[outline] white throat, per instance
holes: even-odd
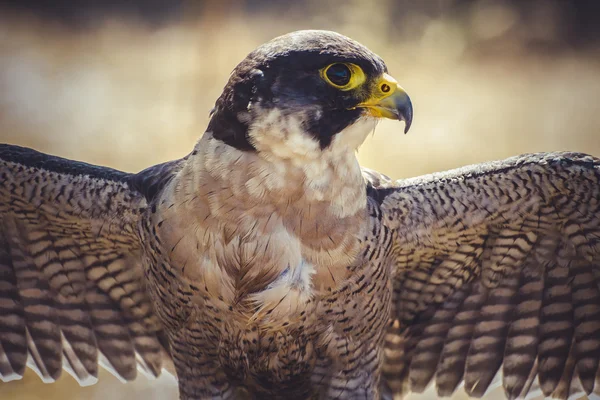
[[[283,189],[286,185],[303,186],[305,201],[329,201],[333,211],[339,218],[351,215],[364,206],[365,199],[357,193],[357,189],[364,192],[362,173],[356,157],[356,151],[376,125],[376,118],[362,118],[335,135],[327,148],[321,149],[318,140],[304,131],[301,116],[284,114],[277,109],[265,113],[264,117],[256,118],[249,131],[249,137],[257,150],[256,159],[263,161],[261,174],[265,179],[260,183],[271,189]],[[248,184],[253,185],[252,179]]]

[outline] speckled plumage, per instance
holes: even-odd
[[[600,391],[600,159],[573,153],[532,154],[435,175],[397,182],[359,166],[354,152],[376,123],[374,118],[358,108],[386,68],[379,58],[358,44],[331,32],[305,31],[282,37],[252,53],[236,70],[218,103],[207,131],[187,157],[132,174],[77,163],[9,145],[0,145],[0,378],[5,381],[21,378],[27,362],[46,381],[57,380],[63,366],[83,384],[95,383],[98,362],[126,381],[135,378],[137,367],[155,376],[173,361],[182,398],[385,399],[424,389],[434,381],[440,396],[451,395],[462,382],[468,395],[481,396],[500,379],[508,398],[521,398],[536,391],[559,398]],[[371,63],[367,89],[342,93],[307,87],[323,85],[312,68],[330,62]],[[410,120],[412,111],[403,108],[401,115]],[[324,43],[331,43],[325,52],[316,53]],[[255,78],[268,79],[255,89]]]
[[[465,392],[478,398],[485,393],[498,371],[508,398],[523,398],[534,386],[546,397],[562,398],[600,392],[598,363],[600,354],[600,159],[572,152],[526,155],[440,174],[398,182],[383,182],[376,192],[391,229],[398,235],[394,243],[394,291],[392,328],[387,333],[384,372],[387,382],[396,392],[422,391],[433,378],[440,396],[451,394],[464,379]]]

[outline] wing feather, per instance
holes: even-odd
[[[9,248],[3,230],[0,230],[0,278],[0,330],[0,376],[4,382],[20,379],[24,373],[27,362],[27,341],[25,319],[25,314],[17,284],[17,280]]]
[[[450,396],[462,385],[467,395],[483,397],[497,382],[501,383],[508,398],[526,398],[538,390],[546,397],[565,399],[600,392],[600,160],[586,155],[571,153],[547,153],[522,156],[433,175],[395,182],[372,171],[365,171],[369,196],[379,202],[385,223],[396,233],[392,253],[394,297],[393,312],[385,343],[384,379],[395,395],[424,391],[433,380],[439,396]]]
[[[15,146],[0,145],[0,379],[7,381],[22,378],[26,364],[36,371],[45,383],[59,378],[64,367],[82,386],[96,383],[99,364],[124,381],[135,379],[138,369],[151,376],[159,375],[168,356],[160,327],[145,289],[141,270],[141,245],[136,233],[138,220],[146,205],[146,200],[141,192],[129,186],[134,176],[118,171],[62,159]],[[161,179],[167,179],[166,167],[161,167]]]
[[[538,343],[539,309],[541,308],[543,291],[543,281],[542,268],[529,258],[523,266],[521,273],[520,284],[513,316],[507,335],[504,355],[503,374],[503,382],[508,398],[515,398],[521,397],[528,392],[533,378],[529,376],[530,371],[537,371],[537,365],[536,360]]]

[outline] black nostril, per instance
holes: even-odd
[[[389,85],[387,84],[383,84],[381,87],[382,92],[384,93],[388,93],[390,90],[391,89]]]

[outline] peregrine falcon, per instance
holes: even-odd
[[[449,396],[461,387],[470,396],[479,397],[498,384],[510,400],[538,393],[563,399],[600,393],[600,159],[577,153],[530,154],[399,182],[359,166],[355,153],[380,118],[403,120],[407,131],[414,116],[410,99],[377,55],[349,38],[329,31],[300,31],[278,37],[254,50],[235,68],[212,112],[206,131],[188,156],[132,174],[55,157],[12,145],[0,145],[0,378],[6,382],[21,378],[28,365],[47,383],[58,379],[63,368],[84,386],[96,382],[99,364],[123,380],[133,380],[138,370],[157,377],[172,362],[182,399],[391,399],[435,385],[439,397]]]

